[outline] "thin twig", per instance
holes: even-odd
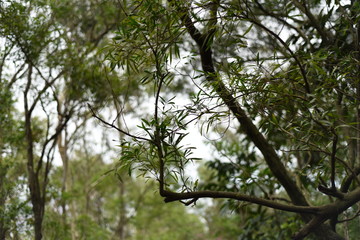
[[[90,110],[91,111],[93,116],[105,125],[115,129],[120,132],[127,136],[135,139],[142,140],[150,142],[153,142],[153,140],[142,137],[136,136],[129,133],[119,128],[113,124],[107,122],[98,116],[97,116],[95,112],[92,108],[90,104],[88,104],[88,106]]]

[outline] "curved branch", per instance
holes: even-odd
[[[320,207],[304,206],[300,206],[284,204],[270,200],[265,199],[251,196],[239,193],[232,192],[218,191],[199,191],[193,192],[177,193],[169,191],[164,191],[165,202],[169,202],[185,200],[189,199],[212,198],[221,198],[232,199],[240,201],[243,201],[273,208],[274,209],[282,210],[290,212],[300,213],[317,214],[319,213],[321,209]]]
[[[148,139],[146,138],[133,135],[119,128],[113,124],[107,122],[98,116],[97,116],[95,112],[90,105],[89,103],[88,106],[91,112],[93,117],[94,117],[104,124],[105,125],[115,129],[120,132],[127,136],[132,138],[146,141],[153,142],[151,139]]]
[[[277,14],[271,12],[266,9],[256,0],[255,2],[260,10],[267,16],[273,17],[273,18],[287,26],[291,29],[295,30],[304,41],[309,45],[312,50],[313,48],[313,46],[308,38],[302,30],[295,26],[291,24],[287,21]],[[295,20],[293,19],[292,19],[293,21]]]
[[[303,78],[305,84],[304,88],[305,88],[307,93],[311,93],[310,85],[307,78],[305,69],[298,57],[295,54],[290,48],[279,35],[274,32],[261,23],[254,19],[249,18],[245,20],[247,20],[254,24],[263,29],[280,42],[286,49],[290,54],[292,58],[293,58],[300,69],[301,74]]]
[[[325,43],[333,42],[333,37],[329,31],[325,31],[327,30],[322,26],[321,25],[319,21],[311,12],[306,5],[305,2],[303,4],[301,3],[297,0],[291,0],[296,7],[307,16],[311,24],[318,32],[322,38]]]
[[[355,168],[352,172],[351,175],[350,175],[344,179],[341,185],[340,190],[341,192],[346,193],[350,187],[352,182],[353,182],[354,178],[356,181],[356,177],[360,174],[360,167]]]
[[[343,195],[333,203],[318,207],[310,207],[303,193],[285,167],[280,158],[272,146],[247,114],[235,97],[232,94],[221,79],[214,67],[212,53],[212,39],[216,30],[216,24],[215,18],[208,24],[205,33],[201,33],[196,27],[190,16],[190,10],[185,7],[177,5],[179,4],[172,0],[167,1],[174,6],[179,15],[183,25],[187,30],[193,40],[197,43],[199,51],[202,68],[207,82],[232,112],[240,124],[243,131],[261,152],[265,160],[267,165],[275,177],[284,188],[294,205],[288,205],[269,200],[232,192],[210,191],[201,191],[182,193],[177,193],[160,188],[160,195],[164,197],[166,202],[189,200],[186,204],[194,203],[198,198],[225,198],[249,202],[276,209],[287,211],[300,213],[306,225],[295,235],[295,239],[302,239],[307,236],[310,232],[314,232],[321,239],[328,239],[339,240],[343,238],[331,229],[328,224],[322,224],[327,220],[333,218],[360,200],[360,187],[349,193]],[[306,74],[298,59],[299,65],[307,85]],[[297,59],[294,53],[290,51],[295,60]],[[269,33],[278,37],[274,32]],[[261,24],[254,20],[254,24]],[[310,91],[309,85],[305,87]],[[283,45],[286,43],[280,39]]]
[[[360,187],[349,193],[344,195],[343,199],[339,199],[332,203],[321,207],[318,215],[316,216],[310,221],[295,235],[293,239],[297,240],[302,239],[307,236],[310,232],[314,231],[325,221],[339,215],[341,213],[359,201],[360,201]],[[344,239],[337,235],[330,238],[325,238],[328,239]],[[330,234],[335,232],[329,231]]]

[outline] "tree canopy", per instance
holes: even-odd
[[[200,198],[222,198],[251,203],[274,209],[297,214],[299,222],[292,238],[301,239],[311,234],[318,239],[343,239],[340,226],[357,217],[360,192],[358,185],[359,163],[359,102],[360,98],[359,71],[359,1],[218,1],[154,1],[148,0],[121,5],[126,17],[113,41],[108,58],[111,63],[128,70],[148,73],[143,82],[154,85],[154,105],[153,116],[144,118],[140,126],[142,133],[136,136],[130,132],[124,132],[128,137],[119,163],[120,167],[136,168],[146,176],[153,176],[159,183],[159,192],[166,202],[181,201],[186,205],[194,204]],[[200,125],[203,133],[216,150],[213,160],[207,162],[208,167],[214,170],[212,176],[192,182],[186,175],[186,165],[195,159],[191,156],[192,146],[182,144],[190,123]],[[191,102],[184,104],[177,102],[173,87],[179,82],[190,85],[189,98]],[[264,216],[273,215],[268,208]]]
[[[358,236],[360,185],[360,2],[356,0],[346,1],[326,0],[286,0],[256,1],[231,0],[169,1],[147,0],[118,1],[106,0],[68,1],[17,0],[0,3],[0,199],[0,239],[10,238],[21,239],[27,235],[38,239],[140,239],[144,234],[150,239],[213,239],[220,237],[227,239],[351,239]],[[187,212],[182,205],[194,206],[198,215]],[[195,150],[206,143],[208,154]],[[154,194],[154,188],[167,204],[160,203]],[[194,166],[199,166],[198,176],[194,176]],[[212,199],[210,206],[203,198]],[[201,136],[193,136],[197,128]]]

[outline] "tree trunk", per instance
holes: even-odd
[[[2,159],[0,159],[0,206],[5,206],[6,194],[6,190],[4,185],[4,181],[6,174],[7,170],[6,170],[5,166],[2,165]],[[5,215],[5,208],[0,208],[0,240],[5,240],[7,230],[8,230],[5,224],[5,220],[3,216]]]
[[[28,181],[30,192],[30,197],[32,205],[32,208],[34,216],[34,222],[35,240],[42,240],[42,225],[44,210],[44,203],[42,200],[41,191],[39,181],[39,172],[34,169],[34,156],[33,149],[34,145],[32,129],[31,122],[31,116],[32,112],[29,108],[28,103],[28,92],[30,88],[32,79],[32,66],[33,65],[29,64],[27,83],[26,88],[24,92],[24,97],[25,119],[25,133],[27,156]]]
[[[70,216],[70,226],[71,238],[72,240],[76,240],[78,235],[76,230],[75,223],[76,218],[75,209],[72,202],[68,202],[64,197],[69,188],[70,190],[71,188],[71,182],[69,178],[69,159],[67,151],[68,151],[68,142],[66,134],[65,134],[64,138],[61,133],[59,136],[57,143],[60,155],[63,165],[63,169],[62,184],[61,193],[63,197],[61,202],[62,214],[63,227],[66,229],[67,228],[68,220],[68,215],[66,207],[69,203],[71,218]],[[59,117],[59,122],[63,121],[62,120],[60,114]]]
[[[126,229],[127,219],[126,215],[125,196],[125,186],[124,182],[120,182],[119,189],[120,206],[119,207],[119,220],[117,225],[116,232],[117,239],[122,240],[126,239]],[[120,109],[119,103],[116,98],[116,96],[113,96],[114,103],[117,113],[121,113],[121,107]],[[124,138],[123,134],[119,131],[119,138],[121,143],[122,143]],[[121,127],[121,122],[119,117],[117,117],[117,124],[120,129]]]
[[[126,217],[125,198],[124,200],[125,190],[124,183],[122,182],[120,182],[119,191],[120,197],[119,216],[119,220],[116,229],[116,233],[117,239],[122,240],[124,240],[126,236],[125,235],[125,228],[127,220]]]

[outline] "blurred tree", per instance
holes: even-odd
[[[5,77],[4,92],[10,92],[17,86],[23,94],[24,118],[23,124],[27,163],[27,174],[34,219],[35,239],[42,239],[42,223],[45,211],[47,186],[56,146],[58,143],[65,170],[63,193],[66,189],[68,162],[66,156],[66,148],[69,143],[65,131],[73,118],[76,126],[80,119],[85,119],[88,111],[86,104],[90,99],[98,107],[102,106],[105,102],[112,99],[100,86],[108,86],[109,78],[115,74],[107,74],[96,54],[100,42],[115,25],[116,21],[119,17],[114,6],[115,2],[107,2],[99,6],[97,1],[78,3],[71,1],[30,1],[4,1],[0,6],[1,41],[5,42],[5,47],[2,54],[1,73]],[[64,221],[66,221],[66,208],[63,204]],[[39,119],[45,119],[39,126],[35,120]],[[110,21],[103,20],[105,16],[114,19]],[[11,101],[10,95],[6,101]],[[6,130],[10,136],[10,131]]]

